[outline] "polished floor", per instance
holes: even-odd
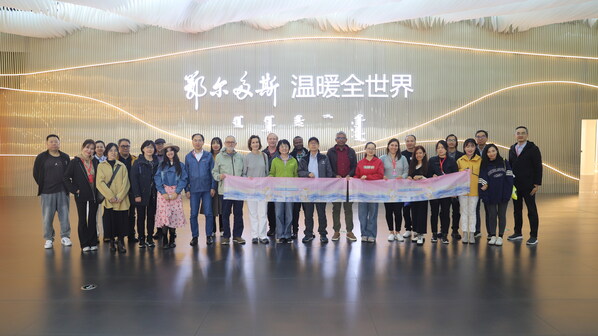
[[[598,335],[598,193],[586,190],[579,195],[539,196],[540,222],[539,245],[530,247],[520,242],[506,242],[503,247],[488,246],[484,238],[479,244],[466,246],[453,241],[448,245],[426,243],[422,248],[410,243],[387,242],[382,206],[380,210],[377,244],[348,243],[344,235],[339,242],[283,245],[206,246],[203,238],[196,249],[188,245],[190,234],[187,227],[179,232],[178,246],[173,250],[143,250],[131,245],[125,255],[111,254],[104,245],[95,253],[81,254],[73,224],[73,247],[65,248],[58,244],[51,250],[43,250],[39,203],[35,197],[0,198],[2,234],[0,238],[0,335]],[[81,291],[84,284],[97,284],[96,290]],[[509,207],[509,226],[512,231],[512,215]],[[71,214],[72,223],[76,218],[74,205]],[[251,238],[247,227],[243,237]]]

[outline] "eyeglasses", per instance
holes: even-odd
[[[346,137],[336,137],[337,140],[341,140],[348,139]]]
[[[130,148],[130,145],[120,145],[121,148]]]

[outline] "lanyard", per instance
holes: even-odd
[[[442,173],[443,174],[444,174],[443,165],[446,159],[446,156],[444,159],[440,159],[439,161],[440,165],[440,169]]]

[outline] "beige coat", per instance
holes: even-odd
[[[112,167],[106,160],[98,165],[97,171],[96,184],[98,190],[105,198],[102,204],[105,208],[120,211],[128,210],[130,206],[130,203],[128,194],[130,187],[127,168],[122,162],[116,161],[114,168],[115,170],[117,165],[121,166],[109,189],[107,185],[112,176],[113,171]],[[115,197],[123,201],[119,203],[110,203],[109,200]]]

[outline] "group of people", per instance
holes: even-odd
[[[234,136],[212,138],[209,152],[204,149],[205,136],[198,133],[191,137],[193,148],[181,161],[179,155],[180,147],[160,139],[143,141],[138,158],[130,153],[131,142],[126,138],[106,145],[103,141],[85,140],[81,147],[81,153],[72,159],[60,150],[60,138],[55,134],[46,137],[47,150],[38,155],[34,164],[33,173],[41,199],[45,248],[52,248],[54,239],[53,218],[58,213],[61,229],[61,244],[70,247],[69,193],[74,194],[78,215],[78,233],[82,252],[96,251],[98,247],[101,227],[112,252],[126,253],[124,238],[139,244],[139,248],[154,248],[157,240],[164,249],[174,248],[178,229],[187,225],[183,210],[183,195],[190,200],[191,247],[198,245],[200,212],[205,215],[205,232],[207,245],[215,244],[218,218],[221,245],[245,244],[243,212],[244,201],[223,199],[223,183],[227,176],[261,177],[334,178],[357,178],[365,180],[409,179],[417,181],[466,170],[471,174],[471,185],[468,195],[422,201],[384,203],[390,241],[403,241],[409,238],[418,245],[424,245],[430,215],[431,242],[449,243],[449,229],[452,229],[451,238],[473,245],[481,235],[480,207],[484,205],[486,230],[490,245],[501,246],[506,226],[506,212],[509,201],[513,199],[515,228],[508,240],[522,240],[523,201],[527,207],[531,231],[527,244],[538,244],[538,218],[535,196],[542,182],[542,160],[539,148],[528,140],[528,129],[522,125],[515,129],[516,143],[510,147],[507,159],[502,157],[496,145],[488,143],[488,131],[481,130],[464,142],[460,152],[457,137],[452,134],[436,143],[434,156],[429,157],[414,135],[405,136],[403,152],[399,140],[394,138],[387,142],[386,155],[376,156],[376,143],[368,142],[365,146],[365,156],[358,162],[355,150],[348,146],[346,133],[341,131],[336,134],[336,145],[322,154],[318,137],[310,137],[305,148],[302,137],[296,136],[291,142],[272,133],[267,135],[265,149],[259,136],[253,134],[247,141],[249,153],[243,155],[236,150],[237,141]],[[298,238],[300,213],[303,208],[305,223],[303,243],[308,243],[316,238],[314,230],[314,209],[318,217],[317,233],[321,243],[328,243],[326,203],[303,203],[247,201],[253,244],[268,244],[273,236],[277,243],[291,243]],[[378,203],[359,202],[358,210],[362,242],[375,243],[377,235]],[[353,231],[353,203],[347,202],[332,202],[332,241],[341,239],[341,208],[344,209],[346,237],[349,241],[358,241]]]

